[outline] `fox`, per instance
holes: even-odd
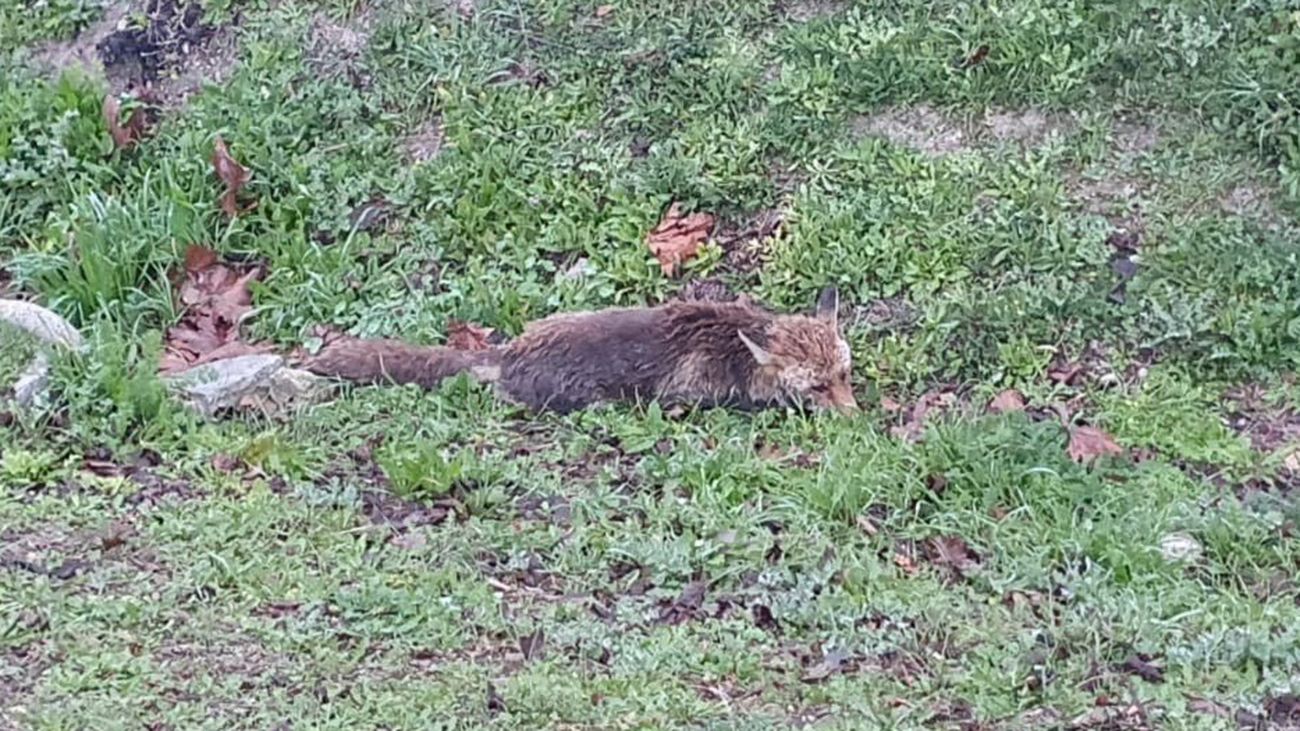
[[[443,346],[422,346],[391,339],[346,339],[331,343],[302,364],[311,373],[360,384],[414,384],[429,390],[463,372],[476,381],[492,384],[499,397],[535,412],[567,413],[605,403],[658,401],[662,406],[726,407],[747,411],[784,406],[850,414],[859,411],[851,383],[852,357],[838,322],[839,292],[834,286],[820,291],[812,314],[776,314],[743,297],[734,302],[672,301],[656,305],[557,313],[527,324],[519,335],[505,343],[478,350],[461,350]]]

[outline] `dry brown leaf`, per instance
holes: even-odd
[[[447,347],[459,350],[472,351],[484,350],[490,348],[489,338],[495,330],[472,323],[453,320],[448,323]]]
[[[216,453],[210,458],[209,462],[212,468],[222,473],[229,474],[234,472],[242,467],[242,460],[235,456],[227,453]]]
[[[879,529],[871,518],[866,515],[860,515],[855,518],[855,522],[858,528],[865,534],[871,538],[879,534]]]
[[[1164,683],[1164,668],[1154,663],[1152,657],[1141,654],[1135,654],[1115,667],[1117,671],[1136,676],[1147,682],[1154,683]]]
[[[122,124],[120,117],[120,103],[115,94],[107,94],[104,99],[102,107],[103,118],[115,148],[120,149],[128,148],[134,145],[147,134],[146,122],[143,110],[139,108],[132,111],[125,124]]]
[[[913,575],[918,571],[914,561],[904,553],[898,552],[893,556],[893,562],[908,575]]]
[[[705,213],[695,213],[683,216],[680,209],[680,203],[673,202],[661,221],[646,237],[646,242],[652,253],[658,260],[665,276],[675,277],[681,265],[696,256],[700,247],[707,239],[716,221],[712,215]]]
[[[1193,712],[1230,719],[1233,715],[1232,709],[1216,701],[1204,698],[1188,695],[1187,709]]]
[[[956,397],[953,393],[946,391],[933,391],[923,394],[905,415],[903,423],[890,427],[891,436],[909,441],[918,441],[924,433],[926,421],[931,413],[937,410],[942,411],[952,407],[956,402]]]
[[[696,580],[687,584],[677,598],[661,607],[658,623],[664,624],[677,625],[695,616],[702,606],[708,589],[708,582],[703,580]]]
[[[971,68],[984,62],[989,54],[991,48],[987,45],[981,45],[974,50],[970,55],[961,60],[958,64],[958,68],[963,69]]]
[[[221,208],[229,217],[234,217],[255,207],[255,203],[241,209],[238,202],[238,193],[251,178],[251,173],[237,162],[230,154],[225,142],[221,136],[217,136],[214,142],[212,162],[216,176],[226,187],[221,197]]]
[[[186,273],[200,273],[214,266],[220,260],[218,255],[213,249],[197,245],[191,245],[186,248],[184,265]]]
[[[1068,448],[1068,455],[1073,461],[1083,464],[1089,464],[1104,455],[1120,455],[1124,453],[1123,448],[1116,444],[1111,436],[1105,432],[1094,427],[1083,426],[1072,428]]]
[[[940,536],[929,540],[929,558],[933,564],[950,569],[960,575],[965,575],[979,566],[979,557],[962,538],[955,536]]]
[[[1072,363],[1059,364],[1049,368],[1048,377],[1053,381],[1062,385],[1070,385],[1074,384],[1084,369],[1083,363],[1074,362]]]
[[[221,262],[216,252],[201,246],[190,246],[186,251],[182,279],[177,288],[177,298],[184,311],[180,321],[168,330],[160,368],[162,373],[172,373],[209,362],[237,356],[271,351],[270,344],[250,344],[239,339],[239,326],[253,304],[249,283],[262,273],[256,266],[243,271]]]
[[[1022,394],[1012,388],[1001,392],[989,403],[988,410],[993,413],[1006,413],[1024,411],[1026,402]]]

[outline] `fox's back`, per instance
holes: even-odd
[[[688,391],[710,382],[719,393],[733,390],[733,382],[747,375],[742,366],[749,359],[737,347],[736,329],[761,327],[769,316],[751,307],[708,303],[672,303],[653,308],[614,308],[601,311],[559,314],[534,322],[508,346],[500,384],[505,391],[532,407],[568,411],[601,401],[658,398],[678,385]]]

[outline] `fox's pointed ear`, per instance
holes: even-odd
[[[773,356],[746,336],[743,331],[738,330],[737,333],[742,342],[744,343],[760,366],[767,366],[773,362]]]
[[[833,328],[838,329],[839,292],[837,288],[833,286],[828,286],[823,289],[818,298],[816,308],[816,317],[830,324]]]

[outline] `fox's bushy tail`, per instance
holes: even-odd
[[[316,374],[364,384],[415,384],[428,389],[434,388],[442,381],[464,371],[482,381],[495,381],[499,375],[500,350],[496,349],[469,351],[439,346],[419,346],[394,340],[380,339],[347,339],[327,345],[320,353],[305,360],[302,367]]]

